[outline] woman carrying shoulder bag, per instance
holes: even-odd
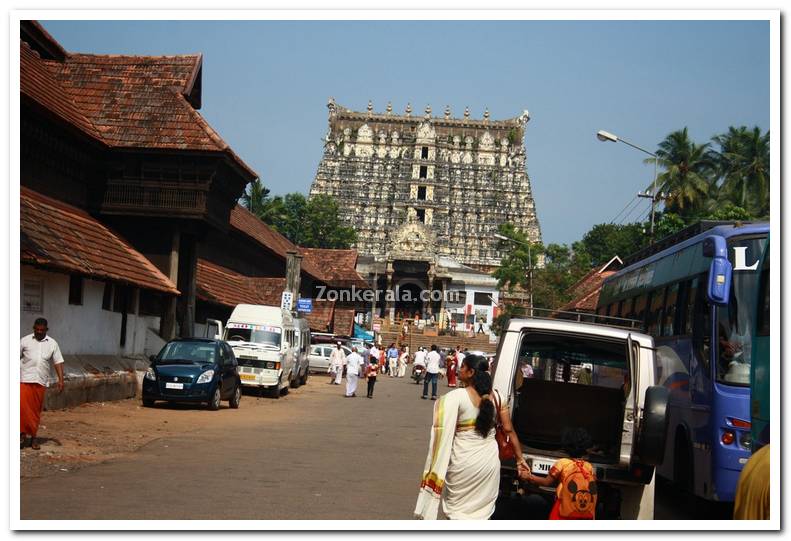
[[[511,445],[516,456],[523,462],[520,445],[511,424],[507,405],[496,408],[492,390],[492,380],[488,370],[488,361],[480,355],[466,355],[459,369],[459,377],[466,386],[451,391],[439,399],[434,408],[432,429],[428,454],[423,472],[420,490],[414,514],[419,519],[436,519],[441,500],[444,514],[450,519],[487,519],[493,514],[499,489],[500,475],[500,453],[495,436],[495,426],[499,421],[510,436]]]

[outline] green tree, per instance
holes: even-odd
[[[498,228],[499,234],[514,240],[514,242],[501,240],[498,244],[498,248],[504,253],[499,267],[493,272],[493,276],[498,279],[498,287],[512,291],[517,287],[527,290],[529,285],[528,269],[535,269],[538,257],[543,251],[543,246],[539,243],[531,243],[526,234],[519,230],[512,223],[503,223]]]
[[[616,255],[623,258],[637,251],[646,245],[648,239],[644,232],[643,224],[634,223],[621,225],[611,224],[600,224],[596,225],[584,235],[581,243],[584,250],[590,257],[590,267],[599,266],[606,263]]]
[[[675,213],[665,212],[659,215],[655,222],[654,235],[654,239],[657,241],[674,234],[685,228],[688,224],[685,220]],[[646,228],[650,227],[650,223],[645,223]]]
[[[310,197],[305,208],[305,214],[299,217],[304,220],[304,236],[302,245],[306,247],[348,249],[358,238],[353,228],[345,226],[341,223],[338,204],[334,197],[322,194]]]
[[[720,149],[711,153],[722,181],[722,195],[735,205],[755,216],[768,216],[769,206],[770,136],[768,131],[762,134],[759,126],[749,130],[744,126],[737,128],[731,126],[727,133],[715,136],[713,140]]]
[[[665,194],[664,198],[665,208],[671,212],[684,216],[693,214],[702,207],[708,195],[716,184],[716,174],[708,144],[698,145],[690,140],[687,127],[671,133],[660,143],[657,152],[658,164],[665,170],[657,177],[657,191]],[[652,163],[654,158],[648,158],[645,163]]]
[[[270,190],[264,186],[260,179],[257,179],[246,186],[245,191],[240,199],[240,204],[259,217],[263,216],[265,208],[269,204],[270,200],[269,196]]]

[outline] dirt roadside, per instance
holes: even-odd
[[[73,408],[43,412],[38,435],[42,448],[36,451],[26,447],[21,450],[20,473],[22,480],[47,476],[66,471],[74,471],[86,466],[125,456],[154,440],[172,435],[188,433],[200,429],[245,423],[253,416],[265,412],[270,421],[277,421],[279,417],[285,418],[288,410],[278,405],[296,399],[299,394],[311,393],[310,386],[291,392],[277,400],[245,393],[239,410],[231,410],[225,401],[217,412],[207,411],[204,406],[180,404],[170,405],[159,401],[153,408],[143,407],[139,398],[116,401],[88,403]]]

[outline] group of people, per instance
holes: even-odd
[[[582,428],[569,428],[563,432],[563,446],[569,458],[562,458],[553,465],[546,477],[533,476],[521,450],[521,445],[512,424],[508,406],[493,388],[489,361],[486,357],[475,354],[462,355],[457,374],[463,386],[441,396],[434,407],[429,449],[424,468],[414,515],[420,519],[437,519],[440,503],[446,517],[450,519],[489,519],[494,512],[500,484],[500,448],[495,437],[496,430],[500,430],[511,447],[517,464],[517,475],[521,481],[538,486],[557,486],[555,502],[549,515],[550,519],[594,519],[597,499],[596,479],[593,466],[584,458],[592,443],[589,434]],[[427,356],[427,363],[438,363],[438,354],[435,345]]]
[[[411,357],[406,346],[399,348],[393,342],[386,350],[381,350],[374,344],[364,343],[363,347],[358,350],[358,346],[353,346],[351,353],[347,356],[342,348],[342,342],[337,342],[336,348],[331,351],[328,369],[331,384],[340,385],[345,372],[346,375],[346,397],[355,397],[359,377],[365,377],[367,381],[367,397],[372,399],[377,376],[387,374],[392,378],[403,378],[406,374],[406,367]]]
[[[449,387],[456,387],[458,384],[457,371],[468,350],[464,349],[460,346],[449,351],[446,349],[439,349],[436,345],[432,345],[429,352],[421,346],[415,354],[414,367],[421,366],[425,369],[426,374],[423,380],[423,392],[421,398],[428,399],[428,387],[430,383],[432,389],[431,400],[437,400],[437,389],[439,377],[443,374],[447,376],[447,383]]]

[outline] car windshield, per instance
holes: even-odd
[[[215,344],[204,342],[184,342],[180,341],[168,343],[160,353],[157,359],[157,363],[161,364],[184,363],[214,363],[217,355]]]
[[[765,237],[743,237],[729,240],[729,257],[734,268],[729,305],[717,308],[717,331],[718,353],[717,378],[719,382],[731,385],[748,386],[750,382],[751,348],[751,336],[755,331],[754,310],[758,294],[759,280],[759,265],[766,241]]]
[[[281,333],[279,328],[270,327],[266,330],[257,328],[230,328],[226,329],[225,336],[226,341],[231,342],[245,342],[254,343],[279,349],[281,344]]]

